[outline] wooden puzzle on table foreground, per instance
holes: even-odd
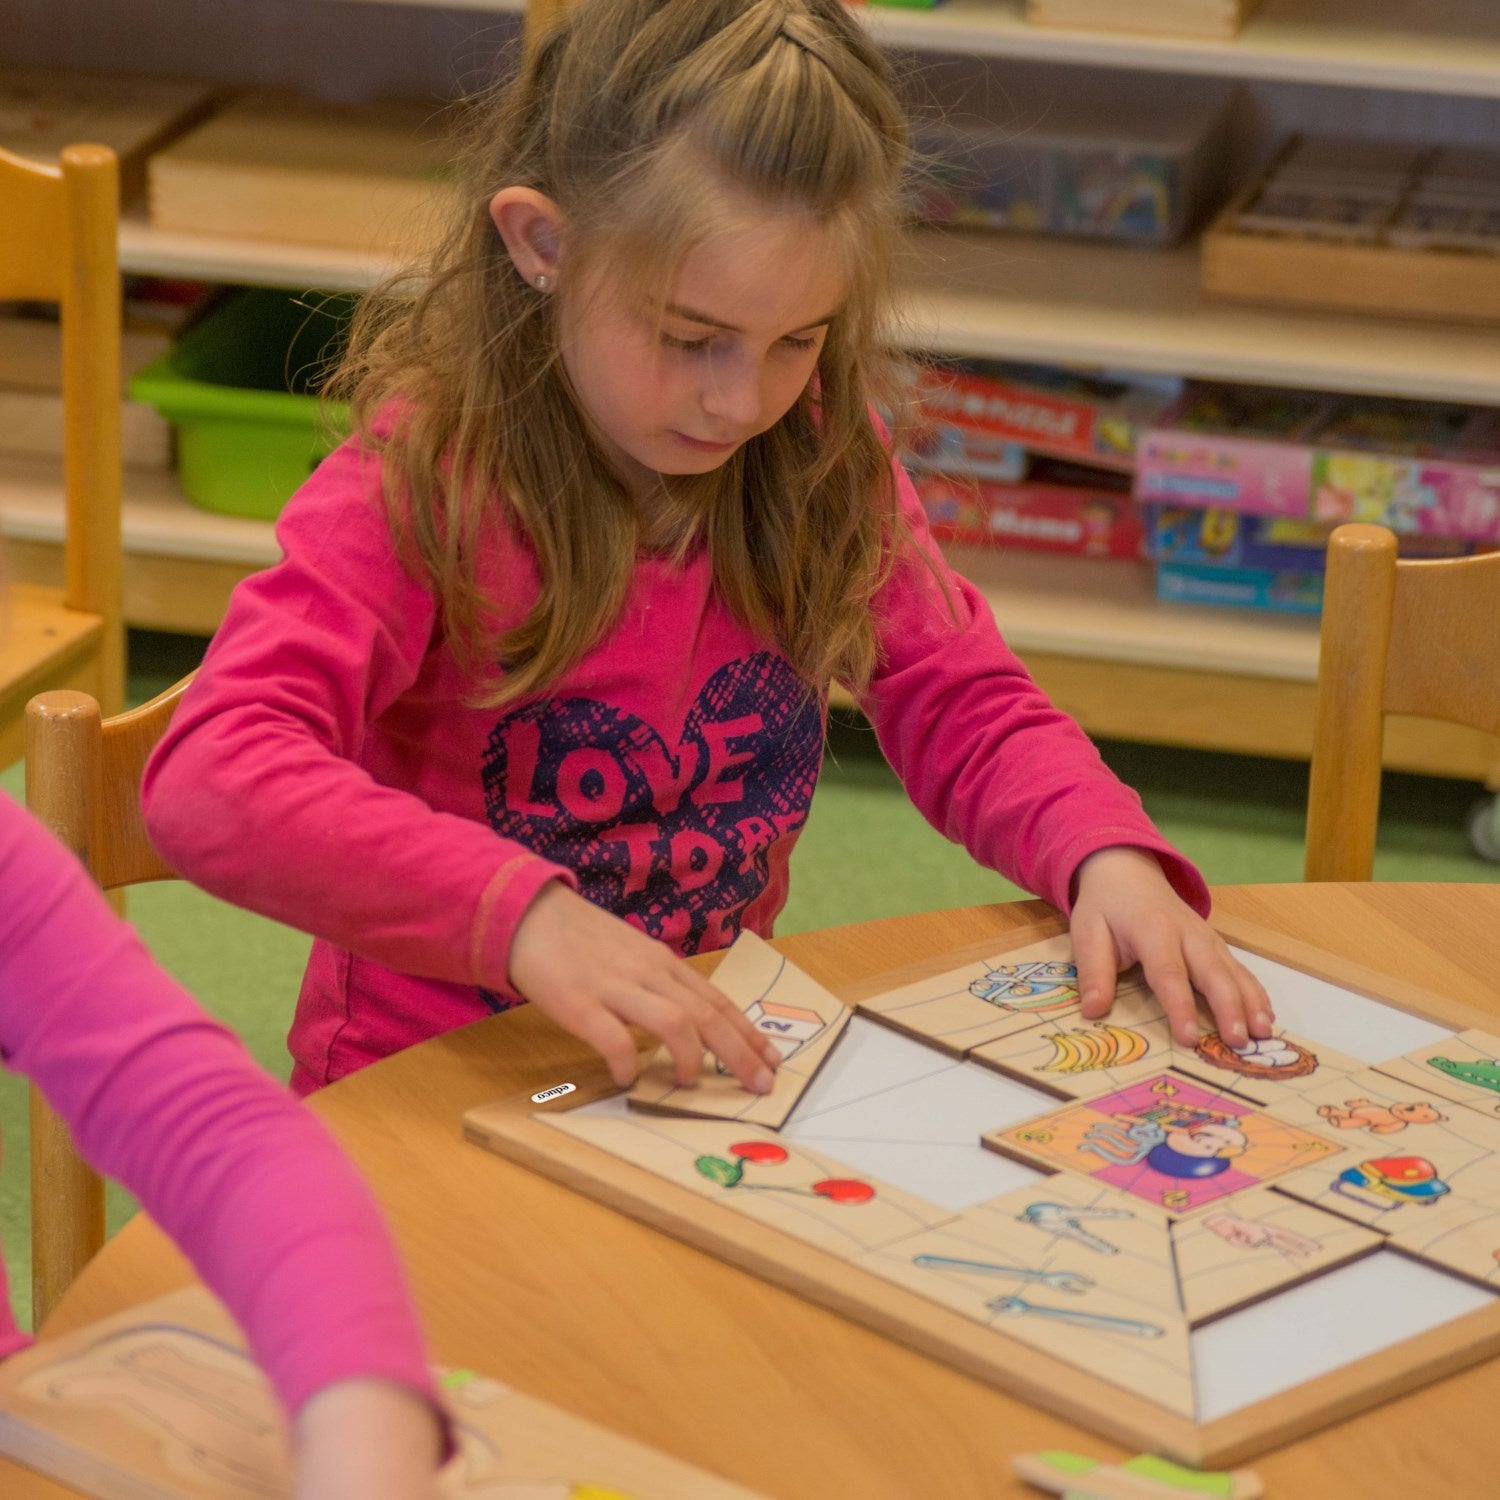
[[[191,1288],[27,1349],[0,1364],[0,1453],[100,1500],[284,1500],[294,1492],[281,1414],[268,1384],[245,1352],[237,1329],[220,1304],[201,1288]],[[756,1500],[752,1492],[593,1425],[482,1375],[457,1370],[438,1377],[453,1420],[459,1450],[439,1478],[438,1491],[446,1500]]]
[[[678,1088],[656,1060],[627,1096],[596,1069],[569,1095],[538,1106],[523,1095],[469,1112],[468,1138],[1037,1404],[1114,1438],[1196,1465],[1230,1463],[1500,1350],[1500,1041],[1500,1021],[1242,922],[1220,928],[1266,983],[1279,1014],[1276,1035],[1235,1050],[1219,1038],[1205,1009],[1197,1046],[1174,1042],[1160,1005],[1138,976],[1123,976],[1117,1007],[1101,1022],[1082,1019],[1069,941],[1058,925],[1005,951],[965,950],[858,989],[853,1021],[830,1012],[835,1000],[758,938],[742,936],[714,976],[759,1027],[800,1026],[788,1042],[786,1084],[764,1100],[744,1092],[708,1058],[698,1087]]]

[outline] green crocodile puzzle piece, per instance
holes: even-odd
[[[1468,1063],[1441,1057],[1432,1057],[1427,1059],[1429,1065],[1448,1076],[1471,1085],[1500,1093],[1500,1063],[1490,1060],[1485,1060]]]

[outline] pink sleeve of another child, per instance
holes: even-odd
[[[1164,840],[1144,812],[1138,795],[1116,778],[1076,722],[1051,704],[1001,637],[988,603],[971,584],[947,567],[931,538],[919,497],[898,463],[900,509],[912,543],[898,552],[892,575],[874,601],[882,658],[862,702],[887,757],[922,814],[944,835],[967,848],[974,858],[1067,912],[1072,908],[1076,870],[1087,856],[1105,847],[1130,845],[1153,853],[1179,895],[1203,915],[1210,909],[1207,888],[1196,868]]]
[[[96,1169],[122,1182],[188,1255],[204,1282],[224,1300],[289,1413],[334,1381],[361,1376],[395,1381],[438,1403],[416,1319],[389,1234],[368,1191],[318,1119],[254,1064],[241,1043],[156,966],[130,927],[116,917],[73,857],[15,803],[0,795],[0,1054],[9,1067],[32,1078],[73,1132],[80,1151]]]
[[[278,529],[285,560],[239,585],[202,668],[148,764],[141,791],[150,838],[174,870],[216,895],[406,973],[462,983],[504,986],[511,938],[533,895],[552,878],[577,884],[573,875],[472,819],[441,813],[404,789],[379,783],[357,762],[367,727],[416,682],[433,636],[437,606],[431,592],[405,569],[395,553],[385,516],[377,462],[351,440],[330,455],[288,505]]]

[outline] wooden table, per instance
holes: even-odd
[[[525,1008],[422,1044],[327,1089],[312,1101],[378,1190],[399,1236],[439,1361],[483,1370],[575,1412],[775,1496],[830,1500],[977,1500],[1032,1493],[1012,1480],[1007,1459],[1016,1451],[1060,1446],[1105,1456],[1111,1445],[462,1141],[460,1119],[466,1109],[523,1088],[538,1089],[566,1080],[584,1049]],[[1500,1360],[1458,1374],[1255,1461],[1272,1500],[1456,1500],[1496,1493]],[[1500,885],[1365,885],[1227,887],[1216,892],[1217,908],[1500,1015]],[[779,939],[776,946],[826,985],[837,986],[1031,924],[1051,910],[1030,901],[901,918]],[[48,1331],[71,1329],[187,1281],[187,1268],[151,1222],[139,1217],[111,1241],[60,1304]],[[10,1500],[55,1500],[71,1493],[0,1461],[0,1492]]]

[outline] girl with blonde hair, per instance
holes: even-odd
[[[622,1084],[637,1071],[630,1022],[665,1040],[685,1083],[709,1048],[747,1088],[768,1089],[777,1053],[682,957],[772,929],[820,765],[829,683],[852,689],[917,807],[974,855],[1070,913],[1087,1015],[1108,1009],[1119,968],[1140,960],[1184,1040],[1196,1035],[1194,984],[1232,1045],[1270,1030],[1267,997],[1206,924],[1206,887],[1003,644],[983,598],[942,563],[871,401],[882,391],[907,135],[888,64],[838,0],[581,0],[476,111],[453,229],[422,274],[392,283],[364,304],[342,374],[356,429],[289,503],[279,526],[285,561],[243,584],[145,779],[145,810],[157,847],[191,880],[316,935],[291,1035],[295,1087],[308,1091],[412,1042],[527,999],[599,1051]]]

